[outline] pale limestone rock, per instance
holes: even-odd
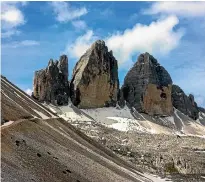
[[[112,52],[108,52],[108,48],[106,46],[104,41],[99,40],[92,44],[91,48],[86,51],[86,52],[80,59],[77,63],[73,71],[73,74],[71,82],[71,99],[74,104],[80,108],[97,108],[107,106],[115,106],[117,101],[117,96],[119,88],[118,72],[118,68],[117,61],[112,54]]]

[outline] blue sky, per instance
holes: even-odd
[[[32,91],[32,84],[34,71],[45,68],[50,58],[58,59],[61,54],[68,54],[69,64],[69,77],[71,77],[73,68],[79,58],[92,43],[98,39],[103,39],[118,61],[120,82],[122,83],[125,75],[130,68],[136,61],[139,54],[145,52],[149,52],[167,69],[171,76],[174,83],[179,85],[187,94],[191,93],[195,95],[195,99],[199,105],[205,107],[205,20],[205,2],[2,2],[1,7],[1,73],[22,89],[28,92]]]

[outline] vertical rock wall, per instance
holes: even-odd
[[[51,103],[55,105],[64,105],[68,104],[69,94],[68,70],[68,59],[66,55],[62,55],[59,60],[54,62],[51,58],[46,69],[43,69],[35,72],[34,79],[33,88],[33,92],[32,96],[38,100],[47,102]]]
[[[127,74],[124,80],[124,83],[121,89],[123,93],[124,100],[132,107],[136,108],[140,112],[146,113],[150,115],[171,115],[173,109],[171,99],[172,80],[169,74],[158,62],[153,56],[148,53],[144,53],[139,56],[137,61]]]
[[[118,68],[117,61],[112,54],[112,51],[108,52],[108,49],[104,41],[99,40],[92,44],[92,45],[80,59],[77,63],[73,71],[73,74],[71,82],[71,99],[74,104],[80,108],[97,108],[107,106],[115,106],[117,101],[117,96],[119,88],[118,72]]]

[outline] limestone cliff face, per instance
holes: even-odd
[[[199,118],[199,108],[197,106],[196,102],[194,101],[194,97],[191,93],[189,96],[186,95],[182,89],[178,86],[177,85],[173,85],[172,92],[172,98],[173,106],[179,110],[186,115],[187,115],[193,119],[195,120]]]
[[[169,74],[157,61],[153,56],[148,53],[144,53],[139,56],[137,61],[127,74],[124,80],[124,84],[121,89],[123,93],[123,97],[126,102],[132,107],[133,107],[140,112],[146,113],[150,115],[170,115],[173,109],[172,105],[171,96],[172,84],[172,80]]]
[[[73,71],[73,74],[71,82],[71,99],[74,105],[78,106],[80,108],[97,108],[107,106],[115,106],[117,101],[117,96],[119,88],[118,72],[118,68],[117,61],[112,54],[112,51],[108,52],[108,49],[104,41],[99,40],[92,44],[92,45],[80,59],[77,63]]]
[[[47,69],[43,69],[35,72],[33,87],[33,92],[32,96],[38,100],[47,102],[51,103],[55,105],[63,105],[68,104],[69,92],[68,71],[68,59],[66,55],[62,55],[59,60],[54,62],[52,59],[49,61]]]
[[[155,84],[148,84],[144,94],[143,109],[145,112],[151,115],[170,115],[172,111],[171,93],[171,85],[166,86],[162,86],[159,90]]]

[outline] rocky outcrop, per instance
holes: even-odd
[[[36,99],[40,101],[43,101],[51,103],[55,105],[63,105],[68,104],[69,94],[68,70],[68,59],[66,55],[62,55],[59,60],[54,62],[52,59],[49,61],[47,69],[43,69],[35,72],[33,87],[33,92],[32,96]]]
[[[173,85],[172,88],[172,98],[173,106],[186,115],[190,117],[195,120],[198,119],[199,115],[199,110],[195,101],[194,102],[194,97],[191,93],[188,97],[184,92],[179,86],[175,85]]]
[[[172,104],[171,98],[172,80],[169,74],[158,62],[153,56],[148,53],[144,53],[139,56],[137,61],[127,74],[124,80],[124,84],[121,89],[123,93],[123,96],[126,102],[130,107],[134,107],[137,111],[146,113],[150,115],[170,115],[173,109]]]
[[[116,106],[117,98],[119,87],[118,72],[118,68],[117,61],[113,55],[111,50],[109,53],[104,41],[99,40],[92,44],[92,45],[80,59],[77,63],[73,71],[73,74],[71,82],[71,99],[74,105],[80,108],[97,108],[107,106]]]

